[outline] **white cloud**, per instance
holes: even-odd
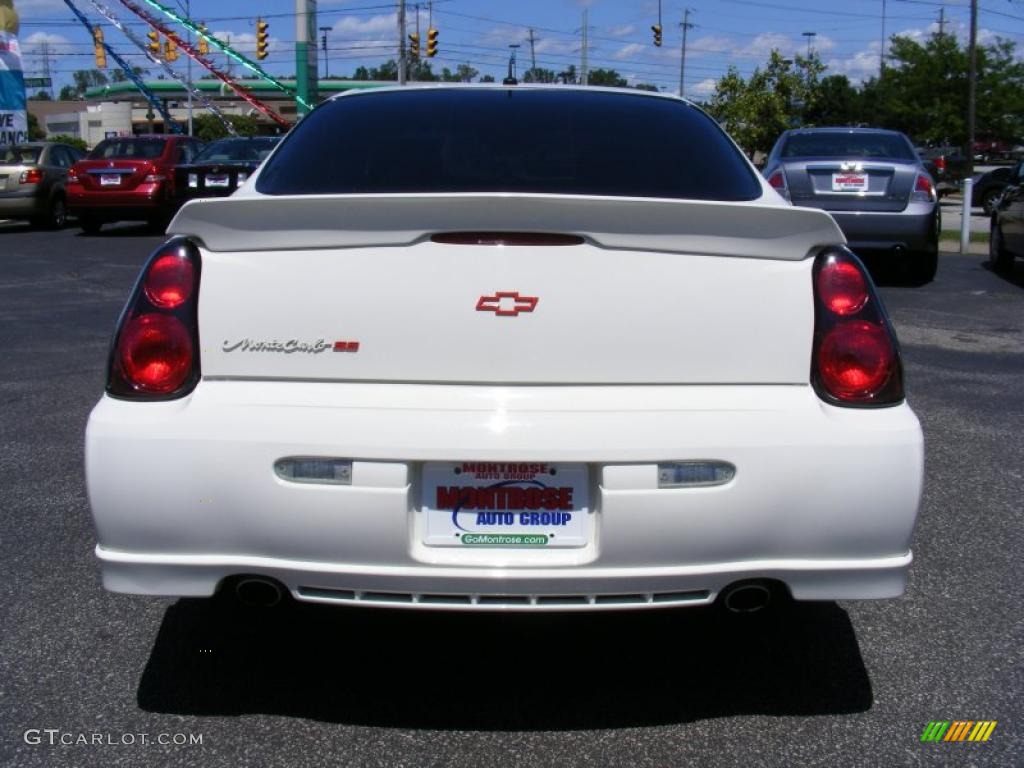
[[[628,24],[626,25],[609,28],[606,32],[607,36],[618,37],[628,36],[633,33],[636,29],[634,25]]]
[[[236,32],[228,30],[212,31],[213,36],[222,41],[249,58],[255,59],[256,51],[256,35],[252,32]],[[289,45],[269,34],[267,49],[269,55],[289,50]],[[216,61],[217,54],[215,49],[211,47],[211,53]]]
[[[351,38],[365,38],[369,37],[375,40],[397,38],[397,14],[385,14],[368,17],[347,16],[340,19],[333,25],[332,34],[342,37]]]
[[[649,47],[638,43],[631,43],[624,46],[614,53],[613,56],[616,60],[621,60],[634,59],[639,54],[645,51]]]
[[[736,55],[767,60],[772,50],[777,49],[783,52],[788,52],[794,49],[794,43],[789,36],[778,33],[767,32],[759,35],[750,43],[737,51]]]
[[[690,96],[707,97],[714,93],[717,82],[717,80],[711,78],[707,78],[694,85],[689,86]]]

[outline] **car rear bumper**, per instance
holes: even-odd
[[[582,609],[647,607],[710,602],[729,584],[749,578],[779,579],[799,599],[882,598],[903,594],[922,482],[923,446],[919,423],[907,405],[875,410],[837,409],[819,401],[808,386],[513,387],[283,383],[204,380],[190,397],[169,403],[129,403],[104,397],[90,416],[86,439],[86,473],[105,585],[109,590],[160,595],[211,595],[226,576],[254,574],[277,578],[300,600],[473,609]],[[592,483],[588,543],[578,548],[509,550],[426,546],[420,504],[423,463],[436,460],[586,462]],[[276,477],[272,464],[284,456],[327,456],[353,459],[351,486],[293,484]],[[657,462],[716,458],[736,465],[735,479],[715,488],[659,489]]]
[[[888,213],[829,211],[846,236],[849,246],[854,250],[889,250],[900,247],[910,251],[923,251],[934,250],[937,244],[936,204],[911,203],[903,212]]]
[[[35,192],[30,194],[8,195],[0,195],[0,219],[11,218],[11,219],[28,218],[45,213],[47,202],[45,198],[38,196]]]
[[[167,209],[170,205],[162,183],[140,184],[135,190],[123,192],[107,191],[99,192],[67,190],[67,202],[69,213],[73,215],[87,215],[98,219],[119,220],[144,219]]]

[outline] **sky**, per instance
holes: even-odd
[[[531,43],[537,66],[561,72],[571,64],[582,68],[583,28],[587,28],[587,55],[590,68],[614,69],[631,83],[652,83],[665,92],[679,93],[683,12],[690,9],[685,66],[685,96],[703,100],[713,92],[715,83],[733,64],[745,75],[764,62],[774,47],[786,56],[807,53],[809,43],[829,69],[826,74],[846,74],[854,83],[878,73],[883,36],[898,34],[922,40],[937,30],[941,11],[945,8],[946,32],[967,40],[970,0],[687,0],[661,0],[662,48],[653,46],[650,26],[658,22],[659,2],[649,0],[433,0],[433,24],[438,30],[439,53],[431,62],[435,73],[465,63],[500,80],[507,70],[510,46],[516,44],[520,75],[531,63]],[[350,75],[359,66],[376,67],[397,54],[397,0],[319,0],[318,26],[327,27],[328,66],[331,76]],[[74,70],[94,67],[90,37],[62,0],[14,0],[22,21],[20,35],[26,77],[43,76],[45,50],[56,94]],[[269,23],[270,55],[261,63],[271,75],[294,76],[295,0],[190,0],[192,17],[249,56],[254,56],[256,16],[261,15]],[[1024,54],[1024,0],[979,0],[979,42],[986,43],[1000,37],[1015,42]],[[107,24],[88,0],[72,0],[91,21],[104,24],[106,42],[135,65],[149,63],[125,36]],[[149,28],[117,0],[100,0],[142,38]],[[419,5],[421,39],[425,40],[429,20],[426,1]],[[408,0],[408,31],[412,32],[418,15]],[[184,7],[186,0],[163,0],[164,4]],[[174,65],[184,73],[186,56]],[[320,74],[326,66],[321,50]]]

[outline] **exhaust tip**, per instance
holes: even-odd
[[[761,583],[742,583],[727,587],[722,596],[722,603],[729,612],[739,614],[749,614],[758,612],[764,609],[771,603],[772,593],[769,587]]]
[[[235,595],[239,602],[247,607],[266,608],[278,605],[282,600],[284,592],[280,584],[272,579],[261,577],[243,577],[235,584]]]

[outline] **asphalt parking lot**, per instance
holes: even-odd
[[[0,529],[0,764],[14,766],[605,766],[1024,766],[1024,385],[1024,261],[1008,279],[990,273],[979,256],[943,253],[935,283],[908,288],[881,266],[881,290],[902,342],[909,398],[926,431],[927,477],[909,590],[904,600],[803,604],[748,621],[709,609],[591,615],[459,615],[296,607],[252,616],[210,601],[159,599],[107,594],[99,585],[82,470],[82,436],[89,410],[101,394],[109,334],[141,264],[160,238],[125,224],[88,238],[72,228],[51,234],[0,222],[0,399],[0,504],[5,520]],[[935,720],[995,720],[998,724],[985,743],[921,743],[922,731]]]

